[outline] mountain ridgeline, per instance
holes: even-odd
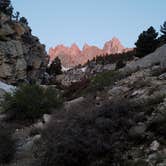
[[[62,66],[68,68],[74,67],[79,65],[83,65],[89,61],[99,56],[106,56],[110,54],[115,54],[124,53],[132,50],[132,48],[125,48],[121,43],[118,38],[114,37],[113,39],[105,43],[103,48],[101,49],[96,46],[91,46],[87,44],[84,45],[82,50],[80,50],[78,46],[75,44],[74,43],[71,47],[67,47],[63,45],[59,45],[53,48],[50,48],[49,50],[50,62],[51,62],[57,57],[61,60]]]

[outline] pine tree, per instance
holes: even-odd
[[[13,6],[12,8],[11,1],[9,0],[0,0],[0,12],[2,12],[10,16],[12,16],[13,10]]]
[[[136,47],[136,56],[141,57],[142,57],[154,51],[156,51],[154,50],[158,47],[159,43],[158,39],[157,38],[158,34],[155,29],[151,26],[151,27],[146,30],[148,31],[143,31],[139,36],[137,42],[135,43]]]
[[[166,20],[162,26],[161,25],[160,31],[162,34],[159,39],[160,43],[160,45],[166,44]]]
[[[52,62],[50,66],[47,70],[48,74],[53,75],[57,75],[62,73],[61,61],[60,60],[58,57],[56,57],[53,62]]]
[[[166,20],[163,25],[162,25],[160,30],[165,36],[166,34]]]

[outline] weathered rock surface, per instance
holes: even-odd
[[[2,97],[6,94],[5,93],[11,92],[10,93],[15,90],[15,87],[11,85],[6,84],[0,81],[0,101],[4,98]]]
[[[0,29],[0,80],[2,80],[6,82],[11,84],[15,84],[19,81],[25,81],[37,80],[37,81],[41,80],[48,62],[47,59],[47,54],[45,50],[45,46],[41,44],[40,45],[39,39],[31,34],[31,30],[28,26],[28,25],[15,21],[10,20],[7,16],[3,15],[3,18],[1,14],[0,21],[1,26]]]
[[[139,69],[147,68],[155,65],[160,65],[161,69],[165,69],[166,67],[166,45],[163,45],[163,46],[159,48],[154,52],[142,58],[137,60],[138,61],[133,61],[133,62],[128,64],[124,69],[125,72],[133,72]]]
[[[123,52],[125,48],[118,39],[114,37],[113,39],[105,43],[104,48],[103,49],[105,53],[111,54],[122,53]]]
[[[57,83],[61,84],[63,86],[67,87],[74,83],[81,81],[87,78],[89,78],[97,73],[101,73],[105,71],[110,71],[115,70],[116,65],[114,64],[108,64],[104,65],[100,64],[90,64],[90,65],[83,67],[76,67],[62,73],[63,74],[57,75],[55,79]]]

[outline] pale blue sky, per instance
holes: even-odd
[[[119,38],[124,46],[129,47],[133,47],[136,40],[139,34],[150,26],[154,26],[159,31],[160,26],[166,19],[166,0],[12,0],[12,3],[16,11],[20,11],[21,15],[26,17],[32,29],[33,34],[38,36],[41,42],[45,44],[48,48],[62,43],[69,46],[73,43],[77,43],[81,49],[85,42],[92,45],[96,45],[102,47],[105,41],[109,40],[115,36]]]

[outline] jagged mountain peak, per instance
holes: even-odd
[[[100,55],[113,54],[119,53],[126,52],[126,48],[122,45],[120,41],[117,37],[113,37],[113,38],[105,43],[103,49],[101,49],[96,46],[92,46],[86,43],[84,45],[81,51],[76,43],[73,43],[70,48],[63,45],[59,45],[49,50],[50,61],[51,61],[57,57],[59,57],[64,67],[73,67],[77,65],[86,63],[88,60],[92,60],[95,57]],[[63,52],[63,56],[62,58],[62,54]],[[74,56],[74,60],[73,58]]]

